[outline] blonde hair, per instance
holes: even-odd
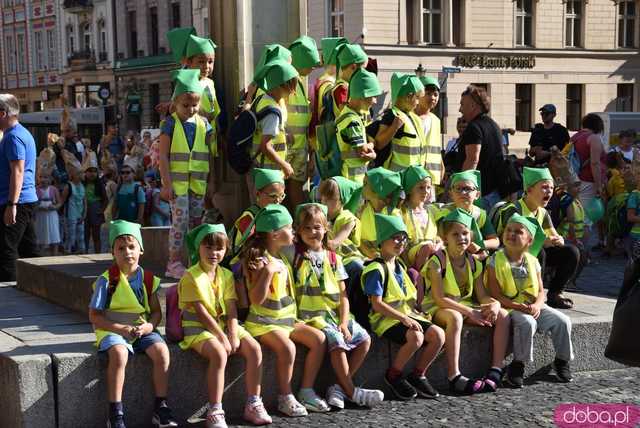
[[[327,217],[319,206],[315,204],[310,204],[302,207],[299,213],[296,217],[296,238],[300,245],[306,246],[301,238],[299,238],[301,229],[313,221],[319,221],[325,229],[325,233],[322,242],[325,249],[327,245],[329,226]]]
[[[342,202],[340,196],[340,190],[338,185],[336,181],[330,178],[322,181],[319,187],[319,194],[329,199],[336,200]]]

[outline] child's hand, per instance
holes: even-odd
[[[220,341],[224,348],[227,355],[230,355],[232,351],[232,348],[230,343],[229,340],[226,335],[222,334],[218,336],[218,340]]]
[[[470,254],[476,254],[481,248],[480,246],[473,242],[471,242],[467,250]]]
[[[231,349],[231,353],[234,353],[239,349],[240,345],[240,340],[237,334],[232,334],[234,335],[229,334],[231,335],[228,335],[228,340],[230,344]]]
[[[485,319],[481,311],[476,310],[472,310],[470,315],[468,317],[469,322],[474,325],[481,326],[491,326],[491,323]]]
[[[136,337],[139,338],[145,335],[146,335],[150,334],[153,330],[153,326],[152,324],[148,322],[144,322],[143,324],[138,325],[134,328],[135,330]]]
[[[550,238],[549,238],[553,246],[563,246],[564,244],[564,239],[562,236],[558,235],[555,235]]]
[[[124,337],[125,339],[129,341],[133,340],[137,338],[136,328],[137,327],[129,325],[125,325],[120,332],[120,335]]]
[[[163,200],[168,201],[172,201],[174,200],[176,196],[174,192],[172,187],[168,186],[164,185],[166,186],[162,186],[162,188],[160,192],[160,198]]]
[[[287,179],[294,174],[294,171],[291,165],[287,162],[286,161],[284,167],[283,165],[283,170],[284,178]]]
[[[402,324],[411,330],[422,332],[422,326],[416,321],[410,317],[406,316],[401,320]]]
[[[491,302],[493,303],[485,304],[481,305],[481,311],[485,319],[486,320],[493,324],[497,318],[498,313],[501,305],[497,302]]]
[[[535,319],[538,319],[539,315],[540,317],[541,307],[542,309],[541,304],[533,303],[535,304],[528,305],[529,310],[529,314]]]
[[[348,325],[348,321],[346,322],[342,322],[338,327],[339,330],[342,334],[345,340],[345,341],[349,342],[352,338],[352,336],[349,330]]]
[[[280,272],[283,272],[285,268],[284,267],[281,263],[277,263],[273,260],[266,264],[265,264],[263,268],[270,274],[273,275]]]

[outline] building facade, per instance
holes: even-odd
[[[61,25],[61,49],[63,91],[66,96],[71,107],[80,108],[113,105],[115,101],[115,81],[113,69],[114,61],[114,34],[117,29],[114,19],[114,0],[61,0],[59,4],[59,13]]]
[[[19,98],[22,112],[40,111],[60,105],[60,96],[62,92],[62,66],[60,44],[60,18],[56,0],[1,0],[0,5],[0,14],[2,21],[0,27],[0,50],[1,66],[0,85],[4,91],[9,91]]]
[[[116,31],[115,48],[116,61],[115,68],[116,88],[120,125],[124,129],[139,129],[158,126],[160,118],[154,107],[161,102],[170,100],[172,90],[170,71],[178,67],[171,54],[165,34],[169,30],[176,27],[192,26],[192,0],[120,0],[115,2],[115,12],[118,31]]]
[[[514,128],[517,132],[511,139],[512,147],[522,150],[527,146],[532,126],[541,120],[537,109],[547,103],[555,104],[558,112],[556,120],[572,130],[579,129],[581,117],[588,112],[637,111],[639,104],[638,77],[640,73],[639,45],[640,41],[639,1],[633,0],[441,0],[308,0],[308,33],[317,39],[333,35],[342,35],[353,41],[360,38],[367,53],[378,61],[379,77],[383,87],[389,88],[390,73],[422,71],[446,81],[441,98],[440,112],[444,120],[444,140],[458,136],[455,129],[461,92],[470,84],[479,84],[486,88],[492,99],[492,117],[504,128]],[[443,73],[443,67],[449,67],[452,73]],[[384,103],[388,104],[390,96],[386,95]]]

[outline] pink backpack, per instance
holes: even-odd
[[[166,296],[165,300],[166,310],[166,335],[167,339],[173,342],[179,342],[183,340],[184,334],[181,322],[182,315],[182,311],[179,307],[178,284],[176,284],[166,289]]]

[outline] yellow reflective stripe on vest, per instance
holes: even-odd
[[[409,146],[402,146],[398,145],[393,148],[393,150],[397,153],[399,153],[405,155],[417,155],[421,154],[422,150],[422,148],[421,147]]]
[[[133,313],[121,312],[110,310],[105,310],[104,314],[109,320],[113,322],[122,324],[131,325],[135,324],[139,320],[141,316],[144,317],[144,312],[140,313]]]
[[[307,105],[295,105],[289,104],[287,108],[288,108],[289,113],[308,113],[309,111],[309,106]],[[291,120],[291,116],[289,116],[290,121]]]
[[[249,313],[247,317],[246,321],[258,324],[269,325],[276,325],[293,327],[295,323],[295,318],[277,318],[259,315],[253,313]]]
[[[412,165],[422,165],[424,162],[424,150],[423,146],[425,143],[420,118],[412,112],[404,112],[397,109],[393,110],[400,113],[400,117],[404,124],[403,131],[405,135],[399,139],[394,136],[391,142],[391,151],[390,156],[386,163],[389,170],[396,171],[401,171]],[[405,134],[413,133],[414,138]]]
[[[209,151],[206,144],[206,129],[204,120],[200,116],[196,116],[196,131],[193,146],[191,150],[189,149],[185,132],[181,122],[177,115],[173,112],[174,127],[170,150],[170,174],[172,178],[172,184],[174,191],[179,197],[187,194],[189,190],[198,195],[204,195],[206,191],[209,168]]]
[[[261,306],[262,306],[268,309],[275,310],[280,310],[294,303],[294,299],[290,296],[284,296],[279,300],[265,299]]]
[[[330,261],[328,251],[324,252],[322,277],[320,278],[313,268],[308,258],[303,258],[296,273],[296,296],[298,303],[298,316],[307,323],[317,328],[322,329],[327,326],[327,320],[331,320],[336,323],[339,318],[337,311],[340,300],[340,288]],[[319,282],[322,278],[322,284]]]

